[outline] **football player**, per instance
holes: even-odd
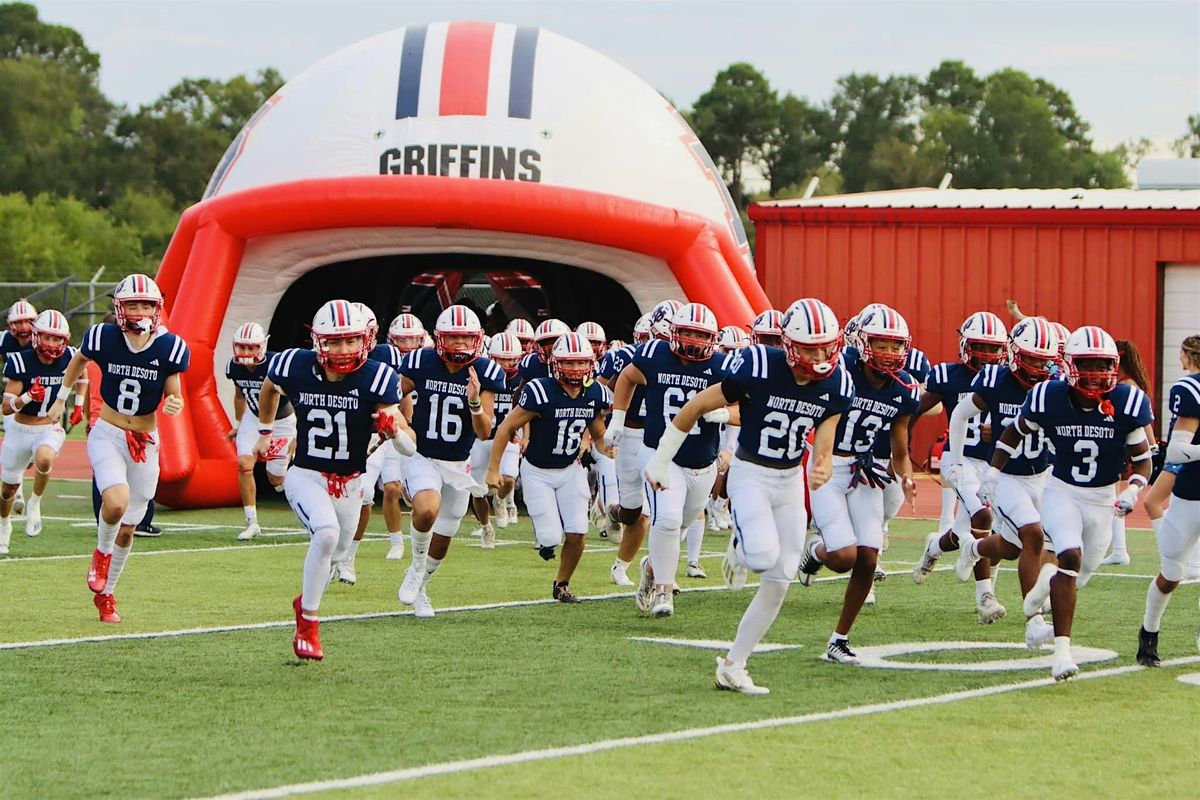
[[[1051,677],[1065,681],[1079,673],[1071,652],[1070,639],[1076,599],[1076,584],[1085,585],[1107,551],[1112,534],[1111,515],[1128,513],[1147,484],[1151,468],[1151,457],[1144,427],[1154,419],[1150,401],[1139,388],[1118,383],[1119,354],[1111,335],[1096,326],[1083,326],[1070,335],[1064,350],[1067,381],[1041,381],[1029,392],[1014,423],[1005,430],[996,445],[991,464],[979,486],[979,500],[988,506],[993,502],[998,479],[1009,458],[1017,453],[1019,444],[1043,430],[1054,450],[1053,469],[1044,491],[1042,509],[1043,526],[1057,554],[1057,564],[1044,564],[1033,587],[1024,595],[1025,617],[1032,618],[1049,596],[1053,613],[1054,653]],[[1119,493],[1116,488],[1128,459],[1133,461],[1134,472],[1126,489]]]
[[[903,369],[911,339],[905,319],[887,305],[870,310],[859,322],[860,352],[843,357],[845,370],[854,386],[854,401],[837,425],[831,479],[810,495],[814,526],[820,532],[806,546],[800,568],[802,584],[807,585],[822,565],[840,573],[850,572],[840,617],[822,658],[832,663],[857,664],[859,659],[849,646],[848,634],[873,585],[876,563],[883,543],[884,487],[889,480],[900,480],[905,498],[911,500],[916,492],[908,450],[908,421],[919,405],[918,387]],[[890,425],[890,463],[879,464],[874,457],[875,440]]]
[[[524,354],[533,352],[535,337],[535,329],[529,321],[522,318],[515,318],[509,322],[506,331],[513,334],[521,342]]]
[[[726,486],[727,470],[735,448],[740,427],[728,422],[724,427],[722,444],[717,463],[717,476],[710,501],[707,505],[707,512],[709,531],[730,530],[733,524],[728,507]],[[737,326],[724,326],[718,335],[718,350],[723,353],[734,353],[750,345],[750,338],[742,328]],[[694,572],[704,573],[697,562],[694,568],[689,562],[688,577],[708,577]],[[692,540],[689,534],[689,553]]]
[[[407,457],[402,455],[394,448],[384,448],[386,454],[380,475],[383,485],[383,509],[389,540],[389,548],[385,560],[402,561],[404,556],[404,522],[401,501],[411,502],[405,491],[403,481],[403,468]],[[427,334],[420,319],[410,313],[401,313],[391,321],[388,331],[388,342],[403,358],[413,351],[424,347]]]
[[[49,416],[48,409],[63,390],[63,376],[76,351],[69,346],[70,332],[65,315],[55,310],[46,310],[37,316],[32,327],[31,348],[8,354],[3,368],[6,381],[3,404],[4,414],[9,415],[0,452],[3,486],[0,490],[0,555],[8,552],[12,526],[10,514],[27,465],[34,461],[35,478],[26,509],[25,534],[35,538],[42,530],[40,502],[48,483],[53,464],[66,438],[61,419]]]
[[[6,360],[9,355],[31,347],[32,325],[38,314],[36,308],[23,298],[12,304],[7,313],[7,330],[0,333],[0,361]],[[14,501],[14,511],[18,514],[23,513],[25,505],[23,486],[19,482]],[[12,413],[5,411],[3,417],[7,431],[7,424],[12,418]]]
[[[689,400],[664,430],[656,450],[646,466],[646,480],[656,489],[670,489],[673,475],[671,463],[703,416],[733,403],[739,406],[742,423],[737,448],[729,470],[728,489],[735,525],[722,569],[727,583],[737,589],[745,584],[748,570],[761,574],[761,583],[739,624],[735,641],[725,656],[717,656],[715,681],[718,688],[754,695],[769,694],[769,688],[755,684],[746,669],[746,661],[777,616],[801,560],[807,517],[804,502],[806,469],[803,463],[809,434],[814,431],[814,452],[807,469],[809,486],[817,491],[832,475],[832,453],[838,421],[853,399],[853,382],[838,363],[842,337],[835,313],[819,300],[805,299],[795,302],[781,321],[782,349],[757,344],[736,353],[726,377]]]
[[[319,635],[318,609],[332,575],[332,563],[342,560],[353,539],[360,517],[362,490],[360,483],[372,430],[393,441],[392,446],[412,453],[415,439],[398,412],[398,382],[396,373],[386,364],[368,359],[373,343],[369,337],[367,316],[346,300],[330,300],[317,311],[311,327],[312,349],[292,348],[273,356],[258,399],[260,435],[254,450],[262,457],[271,449],[273,422],[281,395],[287,395],[296,410],[298,435],[295,459],[284,480],[286,498],[311,537],[303,569],[302,593],[292,600],[296,621],[293,648],[298,659],[322,660],[324,654]]]
[[[960,548],[956,572],[960,580],[968,580],[980,555],[996,562],[1017,559],[1022,596],[1034,586],[1041,565],[1044,536],[1041,520],[1042,496],[1051,465],[1044,432],[1040,429],[1021,441],[998,477],[993,507],[998,531],[978,540],[976,545]],[[971,463],[963,453],[971,419],[986,414],[996,437],[1016,419],[1029,390],[1050,377],[1050,369],[1057,358],[1059,347],[1055,330],[1042,317],[1025,317],[1014,326],[1009,336],[1009,365],[987,365],[977,374],[971,386],[975,394],[957,405],[951,417],[951,439],[955,452],[943,476],[950,485],[979,491],[975,481],[962,482],[963,465]],[[1026,644],[1034,650],[1053,637],[1053,629],[1038,611],[1026,621]],[[935,564],[928,551],[913,573],[922,583]],[[980,623],[989,621],[980,610]],[[978,472],[980,467],[970,464]]]
[[[571,332],[569,327],[560,320],[551,318],[542,321],[535,330],[533,350],[521,360],[519,375],[520,382],[524,383],[536,378],[551,377],[550,361],[553,348],[560,336]]]
[[[64,374],[63,385],[74,385],[83,375],[88,361],[95,361],[103,371],[99,389],[103,402],[99,419],[87,437],[87,450],[97,486],[102,496],[97,543],[86,578],[102,623],[121,622],[115,607],[114,591],[132,547],[135,526],[142,520],[157,488],[159,470],[155,412],[161,404],[166,415],[177,416],[185,407],[179,374],[187,370],[191,356],[185,341],[160,326],[164,298],[155,282],[144,274],[131,274],[118,283],[113,293],[117,323],[92,325]],[[61,392],[47,416],[60,420],[66,404]]]
[[[226,366],[225,375],[234,385],[235,425],[226,437],[235,441],[238,462],[239,484],[246,525],[237,537],[237,541],[249,541],[260,533],[257,515],[254,467],[257,459],[253,450],[258,438],[258,398],[267,373],[268,360],[275,354],[268,350],[268,336],[259,323],[249,322],[238,327],[233,338],[233,353]],[[296,435],[296,421],[292,404],[285,398],[281,398],[272,427],[272,446],[267,455],[266,468],[268,480],[277,492],[282,491],[290,456],[291,447]]]
[[[1185,566],[1189,553],[1195,553],[1200,544],[1200,336],[1189,336],[1182,343],[1180,361],[1186,375],[1172,386],[1169,397],[1172,420],[1169,430],[1166,458],[1167,464],[1154,486],[1171,474],[1170,468],[1176,464],[1170,503],[1164,515],[1152,521],[1160,554],[1160,571],[1148,588],[1144,617],[1139,634],[1137,661],[1145,666],[1159,666],[1158,639],[1162,618],[1173,591],[1187,575]],[[1147,509],[1153,511],[1149,495],[1146,500]]]
[[[776,347],[782,347],[782,313],[774,309],[767,309],[756,316],[752,323],[750,337],[752,344]]]
[[[497,430],[487,470],[487,485],[499,489],[502,483],[501,467],[507,446],[515,434],[528,424],[528,440],[520,467],[524,501],[533,526],[540,557],[552,561],[557,547],[562,546],[560,562],[551,597],[561,603],[575,603],[580,600],[570,591],[569,582],[583,554],[588,524],[589,492],[585,470],[578,460],[585,431],[591,431],[595,442],[602,442],[605,431],[603,417],[613,402],[610,389],[592,379],[596,360],[588,340],[570,331],[560,337],[551,350],[550,362],[553,378],[536,378],[524,384],[517,404]]]
[[[970,386],[979,372],[985,365],[1001,365],[1007,358],[1007,329],[994,313],[980,311],[970,315],[960,327],[960,361],[939,363],[930,372],[917,416],[921,416],[941,402],[949,419],[960,401],[969,400],[973,394]],[[991,512],[979,502],[976,492],[978,482],[991,454],[992,434],[983,417],[972,417],[967,427],[962,452],[971,460],[958,475],[961,488],[954,490],[959,507],[953,525],[927,535],[922,561],[913,572],[914,582],[923,583],[942,554],[958,549],[968,530],[973,538],[987,536],[991,531]],[[1002,618],[1006,612],[996,599],[990,559],[977,562],[974,570],[976,607],[980,620]],[[944,475],[951,466],[955,444],[950,432],[943,453],[941,470]]]
[[[417,439],[417,451],[405,464],[405,482],[413,504],[410,527],[412,559],[398,592],[400,603],[413,606],[416,616],[432,617],[434,612],[425,587],[441,565],[466,511],[471,494],[482,495],[487,491],[471,476],[469,458],[473,441],[492,435],[495,393],[506,390],[502,368],[479,354],[484,333],[477,315],[463,305],[453,305],[440,312],[434,331],[435,348],[410,352],[401,368],[402,409],[411,418]]]
[[[687,401],[708,387],[721,383],[732,355],[715,353],[718,331],[715,314],[704,304],[688,303],[671,318],[668,341],[654,340],[638,349],[618,377],[607,441],[610,448],[622,443],[624,419],[636,385],[644,387],[645,426],[640,458],[643,465],[649,461],[665,430]],[[646,483],[644,507],[649,511],[649,555],[641,559],[640,584],[634,599],[639,610],[660,618],[673,615],[673,596],[683,528],[691,529],[702,513],[716,479],[716,463],[722,423],[730,421],[730,410],[722,408],[706,413],[674,455],[669,467],[670,486],[659,490]]]
[[[519,375],[519,363],[523,353],[522,343],[512,333],[500,333],[491,338],[486,355],[503,370],[504,389],[495,392],[493,429],[489,437],[477,439],[471,448],[471,475],[486,476],[496,431],[514,405],[514,393]],[[499,488],[489,490],[495,517],[493,526],[487,497],[472,497],[473,511],[480,523],[481,548],[495,549],[495,527],[504,528],[508,526],[507,500],[515,488],[521,458],[520,433],[519,428],[505,443],[499,468]]]
[[[617,516],[622,528],[621,540],[615,560],[610,572],[610,581],[619,586],[634,586],[626,571],[636,556],[647,533],[648,519],[643,513],[644,492],[640,452],[645,422],[644,390],[635,389],[624,418],[616,418],[611,422],[622,429],[623,446],[617,448],[615,460],[619,505]],[[667,340],[670,334],[670,321],[683,304],[673,300],[665,300],[658,303],[634,329],[634,344],[609,353],[600,368],[599,377],[610,389],[614,388],[619,374],[633,359],[635,352],[645,344],[638,338]]]

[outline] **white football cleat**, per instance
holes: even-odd
[[[821,656],[821,660],[832,663],[836,663],[846,665],[858,665],[860,662],[859,656],[850,649],[848,639],[838,639],[828,643],[826,652]]]
[[[956,575],[960,581],[967,581],[972,578],[974,569],[981,557],[977,553],[973,555],[972,541],[976,541],[972,536],[968,535],[961,539],[955,569]]]
[[[628,567],[623,567],[615,562],[610,571],[610,581],[617,586],[630,587],[636,585],[628,576],[626,571]]]
[[[493,522],[496,527],[502,529],[506,528],[510,523],[507,505],[498,495],[494,495],[491,502]]]
[[[719,689],[757,696],[768,695],[771,691],[766,687],[756,685],[742,664],[736,664],[726,665],[724,657],[716,656],[716,662],[715,685]]]
[[[248,522],[245,528],[240,532],[236,538],[237,541],[248,541],[253,539],[261,532],[261,528],[257,522]]]
[[[656,618],[661,618],[668,617],[673,615],[673,593],[670,588],[657,588],[654,593],[651,608],[652,615]]]
[[[686,575],[692,578],[705,579],[707,578],[707,574],[699,562],[689,562],[686,569]]]
[[[1107,565],[1126,566],[1130,564],[1131,560],[1127,551],[1117,552],[1115,550],[1107,556],[1101,561],[1101,565]]]
[[[398,598],[400,603],[404,605],[414,605],[418,597],[422,590],[423,574],[415,570],[410,566],[406,573],[398,591]]]
[[[414,617],[424,619],[432,618],[436,615],[431,602],[423,587],[417,596],[414,604]]]
[[[1052,668],[1052,676],[1054,680],[1059,682],[1071,679],[1077,676],[1079,672],[1079,667],[1069,655],[1061,659],[1055,658]]]
[[[939,538],[939,534],[935,531],[927,535],[925,541],[925,546],[922,555],[921,561],[914,567],[912,577],[914,583],[920,585],[925,583],[934,569],[941,555],[931,555],[930,550],[930,545]]]
[[[1005,607],[999,602],[995,594],[991,592],[985,592],[977,601],[977,611],[979,624],[991,624],[1005,617],[1007,612]]]
[[[864,605],[870,606],[874,606],[876,603],[876,594],[874,586],[872,585],[864,601]]]
[[[1188,563],[1185,569],[1185,579],[1191,580],[1200,579],[1200,563]]]
[[[389,560],[398,561],[403,560],[405,552],[405,547],[403,539],[392,543],[384,560]]]
[[[1043,605],[1049,597],[1051,580],[1057,571],[1057,566],[1053,564],[1044,564],[1040,571],[1036,582],[1024,599],[1023,604],[1023,610],[1026,617],[1031,618],[1042,610]]]
[[[17,515],[23,514],[25,510],[26,504],[22,485],[18,485],[17,491],[13,501],[12,512]]]
[[[1035,651],[1053,639],[1054,633],[1053,626],[1044,619],[1043,615],[1039,614],[1027,620],[1025,632],[1025,640],[1028,650]]]
[[[655,597],[653,576],[647,572],[649,555],[643,557],[639,563],[639,569],[640,581],[635,596],[635,602],[638,610],[644,613],[651,611]]]
[[[725,584],[732,589],[739,590],[746,585],[748,572],[747,568],[739,562],[736,552],[733,536],[731,536],[724,558],[722,566],[722,572]]]
[[[515,503],[515,500],[511,494],[506,500],[506,504],[508,513],[509,524],[514,525],[518,523],[519,519],[518,509]]]
[[[496,535],[495,530],[491,524],[489,524],[482,527],[482,533],[480,545],[482,549],[495,549]]]
[[[42,520],[40,510],[40,498],[36,496],[32,496],[28,502],[26,508],[26,515],[25,536],[32,538],[38,536],[42,530]]]
[[[607,517],[603,509],[600,506],[598,498],[590,504],[589,511],[589,519],[590,525],[603,535],[607,535]]]
[[[356,573],[354,565],[352,561],[335,562],[332,566],[332,577],[340,582],[350,585],[355,585],[356,581]]]
[[[476,538],[482,538],[483,534],[483,526],[478,524],[471,533],[471,537]]]
[[[9,547],[12,529],[12,524],[11,517],[7,518],[0,518],[0,555],[5,555],[9,553]]]

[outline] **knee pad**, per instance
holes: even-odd
[[[748,570],[757,573],[763,573],[770,569],[779,559],[780,551],[777,545],[765,550],[754,552],[747,552],[740,542],[736,549],[743,563]]]
[[[338,543],[339,535],[338,529],[331,527],[323,527],[314,531],[310,539],[311,545],[319,551],[329,555],[332,555]]]

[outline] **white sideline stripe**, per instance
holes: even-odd
[[[183,548],[152,550],[132,550],[129,556],[156,556],[205,553],[228,551],[306,546],[310,543],[306,542],[283,542],[276,544],[246,544],[192,548]],[[33,562],[72,560],[91,560],[91,553],[85,555],[73,554],[46,556],[12,557],[0,559],[0,565]],[[373,534],[369,533],[364,535],[363,543],[387,542],[387,534]],[[293,534],[260,534],[260,536],[281,536]],[[300,530],[299,534],[306,533]]]
[[[288,796],[375,786],[489,768],[578,756],[632,747],[671,743],[727,734],[803,725],[818,722],[846,719],[949,703],[1056,685],[1051,677],[918,698],[859,706],[817,713],[679,730],[641,736],[602,740],[573,746],[524,751],[516,753],[439,763],[399,770],[367,774],[354,777],[288,785],[215,796],[208,800],[263,800]],[[1089,680],[1133,673],[1147,669],[1139,664],[1079,673],[1077,680]],[[1161,662],[1163,667],[1180,666],[1200,662],[1200,655]]]

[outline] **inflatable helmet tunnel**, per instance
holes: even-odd
[[[312,67],[282,87],[246,124],[217,166],[202,201],[184,212],[156,278],[167,299],[168,326],[191,344],[192,362],[184,381],[187,407],[179,417],[162,419],[160,500],[174,508],[239,504],[234,449],[224,436],[232,417],[232,389],[223,376],[233,331],[244,321],[258,321],[270,330],[272,350],[307,345],[304,325],[323,301],[338,296],[373,307],[383,328],[401,310],[413,310],[431,328],[437,310],[474,285],[501,302],[508,316],[558,316],[573,325],[594,318],[615,335],[626,335],[638,315],[665,297],[707,302],[723,325],[745,323],[768,302],[753,273],[743,228],[719,174],[699,141],[669,102],[633,74],[596,52],[543,29],[482,22],[454,22],[399,28],[348,47]]]

